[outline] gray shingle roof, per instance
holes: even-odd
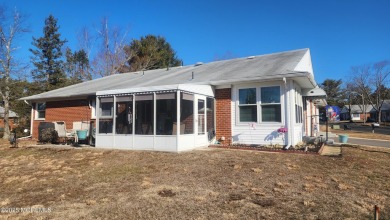
[[[220,85],[242,81],[281,78],[290,74],[294,73],[294,69],[309,49],[296,50],[259,56],[255,56],[251,58],[240,58],[228,60],[218,61],[207,63],[197,66],[193,65],[178,67],[173,67],[168,70],[166,68],[154,70],[133,72],[109,76],[58,89],[40,94],[22,98],[22,100],[41,100],[57,98],[65,99],[69,97],[93,95],[98,91],[139,87],[155,86],[192,83],[193,84]],[[194,79],[192,79],[192,72],[194,75]]]
[[[19,117],[14,111],[10,110],[9,112],[9,116],[10,118],[14,118]],[[3,117],[4,117],[4,107],[0,107],[0,116]]]

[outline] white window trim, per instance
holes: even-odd
[[[39,117],[38,104],[42,104],[47,102],[38,102],[36,103],[35,104],[35,111],[34,120],[45,120],[45,118],[39,118],[38,115]],[[45,117],[46,115],[46,106],[45,108]]]
[[[258,88],[259,92],[260,93],[257,101],[259,105],[258,104],[258,109],[259,119],[260,123],[281,123],[283,122],[283,117],[282,100],[283,102],[282,95],[282,87],[279,85],[263,85]],[[280,105],[280,115],[281,119],[280,122],[278,121],[263,121],[261,112],[262,108],[262,106],[271,106],[274,105]],[[279,87],[279,97],[280,95],[279,102],[277,103],[262,103],[261,96],[261,88],[266,88],[268,87]]]
[[[285,124],[285,115],[282,113],[285,112],[285,97],[283,89],[283,85],[275,82],[276,83],[263,84],[265,83],[254,84],[250,84],[235,86],[233,95],[232,100],[234,100],[235,112],[235,124],[238,126],[244,126],[242,125],[248,126],[248,123],[254,123],[258,125],[264,124],[271,125],[281,125],[281,126]],[[280,104],[281,108],[281,122],[263,122],[262,120],[261,109],[262,104],[261,103],[261,88],[264,87],[273,87],[277,85],[280,89],[280,102],[275,104]],[[242,89],[248,89],[250,88],[256,88],[256,95],[257,117],[257,122],[241,122],[240,119],[239,110],[240,112],[239,106],[243,106],[244,105],[239,105],[239,90]],[[266,103],[269,104],[273,104],[275,103]]]
[[[236,91],[237,99],[237,106],[236,110],[237,114],[237,122],[241,124],[254,123],[259,123],[259,87],[257,86],[251,86],[253,87],[248,86],[248,87],[237,88],[237,93]],[[253,121],[241,122],[240,119],[240,107],[244,107],[242,106],[256,106],[256,117],[257,121]],[[240,104],[240,102],[239,91],[243,89],[255,89],[256,97],[256,103],[254,104]]]

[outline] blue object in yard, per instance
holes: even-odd
[[[348,139],[348,135],[339,135],[339,142],[342,143],[347,143]]]
[[[87,136],[88,130],[78,130],[76,131],[78,139],[79,140],[86,140],[87,138]]]

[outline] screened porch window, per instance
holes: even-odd
[[[205,134],[205,112],[206,108],[205,107],[205,101],[200,99],[198,101],[198,134]]]
[[[180,134],[194,134],[194,95],[190,94],[182,93],[181,91],[180,110]],[[175,122],[174,127],[174,132],[176,132],[176,129]]]
[[[124,96],[122,97],[117,97],[116,100],[116,133],[119,134],[132,134],[133,116],[133,107],[132,96]]]
[[[265,122],[281,122],[281,112],[280,91],[280,87],[278,86],[274,86],[272,87],[262,87],[261,90],[261,103],[262,121]]]
[[[207,124],[206,122],[208,136],[208,140],[210,141],[214,138],[215,134],[214,121],[214,98],[208,98],[206,99],[207,119]]]
[[[256,88],[248,88],[244,89],[239,89],[239,121],[242,122],[257,122],[257,106],[256,99],[257,101],[256,94]]]
[[[153,135],[154,121],[154,116],[153,95],[136,95],[135,98],[135,134],[144,135]]]
[[[167,93],[163,94],[157,94],[156,97],[156,131],[157,135],[175,135],[177,134],[173,132],[174,125],[174,123],[176,127],[177,115],[177,106],[176,93]]]
[[[104,134],[112,133],[113,131],[113,97],[109,97],[107,98],[100,98],[99,117],[99,133],[106,133]]]

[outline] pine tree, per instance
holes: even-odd
[[[90,71],[89,59],[88,58],[86,52],[82,49],[78,51],[72,52],[70,48],[67,48],[66,51],[65,58],[66,56],[65,70],[69,80],[68,84],[74,84],[79,83],[85,81],[91,80],[92,78]]]
[[[126,55],[130,58],[128,62],[129,69],[125,69],[121,72],[127,71],[150,70],[152,69],[167,68],[181,65],[182,60],[177,57],[175,52],[163,36],[147,35],[139,40],[133,40],[129,45],[124,48]]]
[[[60,38],[61,36],[59,32],[59,26],[57,26],[57,20],[54,16],[50,15],[45,20],[45,25],[43,29],[43,36],[37,39],[33,37],[32,45],[36,47],[36,49],[30,49],[33,55],[32,60],[33,65],[34,64],[35,68],[32,72],[33,79],[39,84],[42,91],[47,91],[59,88],[65,85],[67,80],[65,74],[63,70],[63,55],[61,51],[62,47],[67,41]]]

